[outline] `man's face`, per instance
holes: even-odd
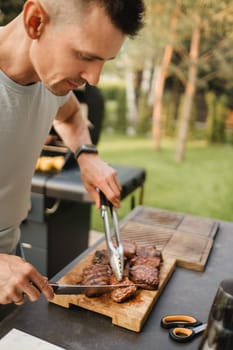
[[[75,89],[87,82],[91,85],[97,85],[104,62],[115,57],[119,51],[125,37],[119,30],[112,25],[102,9],[94,8],[90,12],[79,24],[65,24],[60,27],[52,28],[50,24],[47,24],[43,33],[39,39],[33,40],[30,50],[30,56],[33,67],[39,79],[43,82],[47,89],[56,95],[65,95],[71,90]]]

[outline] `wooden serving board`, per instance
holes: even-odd
[[[140,332],[145,322],[158,298],[172,274],[175,268],[176,262],[174,258],[166,257],[160,271],[160,282],[158,290],[154,291],[139,289],[137,292],[136,297],[130,300],[120,304],[113,301],[108,293],[98,297],[90,298],[86,297],[84,294],[80,295],[55,295],[54,299],[51,302],[59,305],[68,308],[72,305],[78,306],[109,317],[111,318],[113,324],[136,332]],[[79,278],[84,267],[91,263],[94,253],[94,252],[88,255],[75,266],[57,282],[61,282],[59,283],[75,284]],[[101,243],[96,249],[106,249],[105,243]]]
[[[120,326],[136,332],[140,332],[146,320],[170,278],[174,270],[176,265],[186,268],[198,271],[203,271],[207,262],[218,228],[218,223],[210,219],[203,218],[166,211],[154,208],[150,208],[139,206],[134,209],[122,222],[120,228],[122,239],[129,239],[136,242],[138,247],[156,245],[157,249],[162,251],[164,262],[161,267],[160,276],[160,284],[157,291],[139,290],[135,298],[121,304],[115,303],[108,294],[94,298],[89,298],[84,295],[56,295],[52,302],[61,306],[68,308],[72,305],[78,306],[109,317],[111,318],[114,325]],[[58,281],[59,283],[76,284],[81,274],[84,267],[91,263],[93,257],[94,251],[92,251]],[[104,242],[95,247],[95,250],[107,248]]]

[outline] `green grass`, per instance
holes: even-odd
[[[130,137],[115,135],[108,135],[103,133],[98,147],[102,158],[109,163],[122,165],[142,167],[146,169],[147,176],[145,184],[144,199],[143,205],[151,207],[159,208],[229,221],[233,221],[233,147],[229,145],[207,145],[202,141],[191,142],[187,145],[185,161],[183,163],[177,164],[174,159],[175,153],[175,143],[171,140],[165,140],[159,152],[154,151],[151,138]],[[93,207],[91,228],[96,230],[103,231],[103,224],[98,211]],[[122,201],[122,206],[119,210],[119,218],[121,219],[128,214],[130,210],[130,196]],[[136,197],[138,201],[139,191],[136,190]]]

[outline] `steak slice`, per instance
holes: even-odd
[[[129,240],[125,240],[127,239],[123,240],[122,241],[123,248],[124,252],[124,256],[127,258],[130,258],[136,255],[137,244],[136,243]]]
[[[105,264],[105,265],[110,263],[109,260],[108,251],[105,249],[101,249],[103,250],[97,250],[96,249],[95,254],[92,261],[93,264]]]
[[[111,296],[112,300],[118,303],[121,303],[135,296],[137,290],[137,286],[135,285],[131,285],[133,286],[121,287],[117,288],[111,291]],[[113,284],[117,284],[120,282],[115,278],[116,277],[112,275],[110,278],[110,283]],[[124,277],[122,281],[119,283],[124,284],[132,284],[132,280],[131,282],[127,277]]]
[[[141,247],[137,249],[136,254],[138,256],[148,256],[159,257],[161,259],[161,263],[163,260],[161,251],[156,248],[156,246],[150,246],[148,247]]]
[[[98,264],[94,265],[89,265],[84,268],[82,274],[82,283],[80,284],[87,285],[108,285],[110,281],[111,270],[110,266],[101,264]],[[89,291],[85,294],[89,297],[100,295],[104,293],[104,290],[101,294],[101,291],[96,292],[93,287],[93,289],[87,290]]]
[[[129,263],[130,267],[137,265],[151,266],[157,268],[159,268],[161,263],[161,259],[159,257],[149,256],[137,256],[133,258],[132,258]]]
[[[134,283],[138,284],[142,284],[141,288],[145,289],[154,290],[158,289],[159,283],[159,270],[156,268],[150,265],[133,265],[129,270],[129,277]]]

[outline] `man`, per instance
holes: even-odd
[[[100,206],[97,188],[101,189],[114,206],[120,207],[120,188],[115,171],[99,158],[95,150],[88,146],[91,142],[87,126],[81,116],[79,104],[71,91],[86,82],[93,86],[98,83],[100,73],[105,62],[115,58],[126,37],[135,35],[142,26],[144,11],[143,0],[26,0],[22,13],[0,31],[0,143],[1,147],[0,158],[0,304],[14,303],[18,305],[24,303],[24,294],[32,301],[37,300],[42,292],[47,299],[53,298],[53,291],[48,285],[47,278],[43,276],[30,264],[13,254],[20,236],[19,225],[26,216],[29,208],[31,178],[42,146],[52,124],[65,143],[77,157],[83,182],[98,207]]]

